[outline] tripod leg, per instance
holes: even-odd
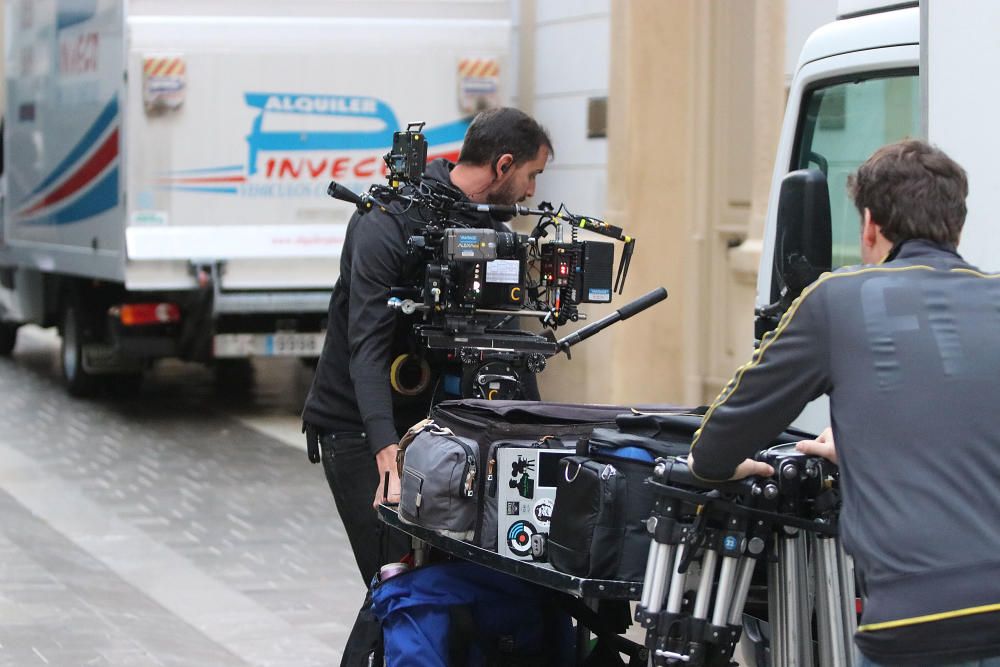
[[[812,537],[816,562],[816,606],[820,663],[820,667],[840,667],[847,664],[845,649],[843,621],[843,602],[841,595],[840,567],[837,540],[829,537]]]
[[[687,545],[681,544],[676,550],[674,560],[670,567],[671,575],[671,579],[667,596],[667,612],[675,614],[680,612],[683,598],[686,581],[686,573],[681,573],[677,571],[679,565],[683,560]]]
[[[668,586],[672,576],[671,568],[675,549],[674,545],[660,544],[656,543],[657,548],[655,552],[650,554],[650,559],[653,564],[653,574],[651,578],[647,572],[647,579],[653,579],[650,583],[649,599],[646,603],[646,609],[651,613],[657,613],[662,609]],[[643,597],[646,598],[646,589],[644,585]]]
[[[649,609],[650,594],[652,590],[657,569],[656,564],[660,560],[659,553],[662,546],[654,538],[650,543],[650,545],[644,577],[642,593],[640,601],[640,606],[644,608]]]
[[[786,535],[779,538],[779,560],[778,564],[783,598],[780,620],[783,626],[777,628],[772,623],[772,637],[778,635],[781,639],[781,645],[783,662],[774,663],[783,667],[811,667],[812,662],[811,657],[812,652],[806,579],[807,564],[805,542],[795,529],[793,533],[786,527]]]
[[[778,667],[786,664],[787,651],[786,647],[787,641],[786,637],[787,595],[783,573],[784,567],[781,560],[782,555],[781,546],[782,539],[775,534],[775,552],[778,558],[768,563],[768,618],[770,633],[771,666]]]
[[[814,662],[813,656],[814,654],[812,636],[812,602],[810,592],[809,560],[806,535],[800,532],[795,540],[798,566],[796,573],[798,580],[798,626],[801,630],[798,636],[799,666],[804,667],[812,667]]]
[[[722,563],[716,593],[716,597],[712,617],[712,626],[726,626],[728,622],[729,612],[733,605],[738,561],[737,557],[726,556],[722,558]]]
[[[743,610],[745,606],[751,584],[756,562],[754,559],[745,556],[740,559],[738,567],[738,573],[734,593],[727,620],[727,624],[732,626],[741,625]]]
[[[711,596],[713,583],[718,556],[716,551],[709,549],[705,549],[702,561],[702,567],[696,595],[693,613],[693,618],[704,620],[707,619],[709,606],[711,601]]]
[[[843,614],[843,640],[845,656],[844,666],[853,667],[855,655],[853,637],[857,629],[857,613],[855,603],[856,598],[855,583],[855,573],[853,559],[845,553],[838,537],[836,540],[839,565],[838,571],[842,602],[841,610]]]

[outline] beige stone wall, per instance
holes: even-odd
[[[756,273],[768,191],[784,101],[783,71],[784,3],[780,0],[612,0],[607,220],[622,225],[639,240],[626,293],[618,305],[662,284],[671,294],[665,302],[581,345],[571,364],[558,360],[542,378],[546,396],[562,399],[628,403],[645,402],[700,403],[710,401],[752,349],[752,318]]]

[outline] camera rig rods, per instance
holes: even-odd
[[[574,345],[598,333],[611,325],[637,314],[666,299],[668,295],[667,291],[664,287],[660,287],[627,304],[607,316],[580,329],[558,340],[557,345],[559,351],[565,351],[569,358],[569,348]]]

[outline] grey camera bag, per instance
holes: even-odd
[[[414,524],[453,538],[469,541],[474,536],[478,511],[480,490],[480,450],[475,440],[458,436],[448,429],[428,423],[413,439],[404,450],[401,478],[401,492],[399,515],[402,521]]]

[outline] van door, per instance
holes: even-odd
[[[860,218],[847,192],[847,178],[878,146],[907,137],[919,137],[921,133],[920,89],[917,66],[920,47],[915,44],[852,52],[813,61],[801,67],[792,85],[774,172],[757,291],[757,307],[778,301],[780,286],[774,268],[775,218],[781,179],[792,170],[815,167],[826,173],[830,190],[832,238],[832,269],[860,262]],[[829,424],[828,399],[824,396],[809,404],[793,425],[817,433]]]

